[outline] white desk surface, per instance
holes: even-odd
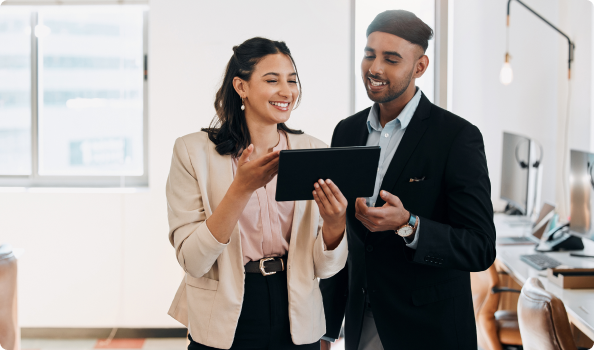
[[[563,289],[548,281],[546,277],[546,271],[537,270],[520,260],[520,255],[539,253],[534,250],[534,245],[497,245],[497,259],[507,267],[511,276],[522,285],[529,277],[538,277],[546,289],[563,301],[571,322],[590,338],[594,340],[594,289],[581,289],[577,290]],[[497,237],[514,236],[520,236],[530,234],[531,224],[522,224],[517,218],[496,214],[494,219],[496,228]],[[583,258],[571,257],[569,252],[544,253],[570,267],[577,267],[594,268],[594,258]],[[585,252],[594,256],[594,242],[584,239]]]

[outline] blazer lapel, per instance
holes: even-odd
[[[208,197],[210,200],[211,211],[213,212],[223,199],[233,181],[232,161],[230,155],[220,155],[216,150],[214,143],[208,141],[209,153],[209,180],[210,180]]]
[[[391,192],[409,159],[425,132],[429,124],[429,119],[432,103],[422,94],[419,104],[407,128],[385,175],[381,185],[380,190],[384,190]],[[379,195],[376,202],[376,207],[381,207],[386,203]]]

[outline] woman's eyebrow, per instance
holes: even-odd
[[[278,77],[280,76],[280,74],[275,72],[269,72],[263,75],[262,76],[262,77],[266,76],[271,75]],[[291,73],[290,72],[289,76],[295,76],[298,74],[295,72]]]

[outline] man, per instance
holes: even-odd
[[[381,153],[373,198],[351,201],[347,210],[347,226],[349,253],[347,266],[333,278],[321,282],[327,326],[321,348],[329,348],[329,341],[338,337],[344,316],[346,350],[389,349],[477,349],[476,335],[469,272],[486,270],[495,260],[495,234],[488,173],[482,136],[478,129],[467,121],[432,104],[414,84],[424,74],[430,62],[425,52],[434,31],[412,13],[399,10],[380,13],[368,27],[365,53],[361,66],[362,77],[369,97],[376,104],[344,120],[336,126],[332,140],[332,147],[355,146],[381,146]]]

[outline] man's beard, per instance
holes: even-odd
[[[405,92],[409,86],[411,82],[414,71],[414,66],[410,72],[408,79],[397,86],[393,89],[389,89],[386,94],[383,98],[377,98],[368,88],[368,76],[374,77],[368,73],[366,75],[366,80],[365,85],[367,92],[369,98],[373,101],[377,103],[386,103],[394,100],[401,96]]]

